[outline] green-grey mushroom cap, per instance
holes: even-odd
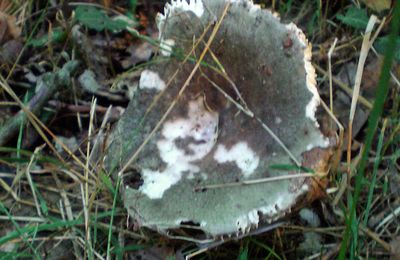
[[[140,225],[161,231],[175,229],[189,223],[212,237],[246,233],[264,223],[269,223],[278,219],[305,200],[313,189],[313,178],[299,177],[300,171],[290,167],[287,171],[277,170],[277,166],[298,164],[319,171],[326,169],[328,151],[331,145],[328,139],[322,135],[315,117],[315,112],[320,101],[316,86],[315,71],[311,64],[311,48],[302,32],[293,24],[282,24],[276,16],[247,0],[189,0],[173,0],[157,18],[159,32],[160,48],[156,63],[143,70],[137,90],[126,111],[111,135],[106,160],[107,169],[120,169],[135,154],[131,167],[136,170],[123,176],[125,206],[129,213]],[[220,26],[197,70],[196,64],[216,26]]]

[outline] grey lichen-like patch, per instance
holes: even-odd
[[[293,158],[309,167],[323,169],[326,163],[326,156],[305,160],[304,154],[318,147],[327,147],[329,143],[319,130],[314,114],[320,100],[315,84],[315,72],[310,62],[311,56],[310,47],[302,32],[293,24],[284,25],[271,13],[246,0],[211,0],[195,1],[175,0],[166,5],[165,12],[157,17],[161,46],[165,56],[158,64],[149,66],[142,77],[150,72],[160,78],[144,82],[161,81],[167,85],[158,91],[150,91],[155,84],[139,83],[139,90],[130,103],[125,114],[113,131],[107,155],[106,164],[109,170],[119,170],[143,143],[174,101],[195,65],[195,61],[205,46],[201,43],[185,64],[184,57],[189,54],[209,24],[213,25],[221,16],[226,5],[231,4],[203,62],[164,121],[141,151],[132,165],[143,181],[138,187],[130,186],[130,176],[124,175],[124,199],[129,213],[140,225],[159,230],[179,228],[183,222],[199,223],[196,227],[211,236],[245,233],[263,223],[274,221],[301,203],[305,197],[312,197],[314,186],[312,179],[298,178],[250,185],[224,186],[233,183],[297,173],[272,170],[272,165],[293,164]],[[262,126],[261,122],[275,134],[283,144],[279,144],[276,139]],[[206,42],[211,33],[210,30],[202,41]],[[222,65],[227,77],[217,68]]]

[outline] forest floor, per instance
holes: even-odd
[[[338,121],[334,122],[322,109],[317,115],[322,125],[338,137],[336,162],[332,162],[323,196],[306,207],[287,216],[283,225],[265,233],[204,245],[191,241],[171,239],[152,230],[135,225],[129,218],[119,194],[119,186],[112,175],[90,164],[91,148],[97,134],[109,133],[126,108],[144,67],[151,63],[157,51],[156,13],[164,11],[164,1],[128,0],[91,0],[76,2],[61,0],[0,0],[0,259],[186,259],[400,259],[400,34],[393,24],[399,23],[400,5],[388,0],[321,1],[317,0],[261,0],[255,2],[279,15],[283,23],[295,22],[303,31],[312,45],[312,63],[316,69],[319,94]],[[125,17],[116,21],[116,16]]]

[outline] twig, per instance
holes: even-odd
[[[251,180],[248,180],[237,182],[218,184],[208,185],[197,187],[196,186],[195,191],[201,191],[210,189],[223,188],[239,186],[250,185],[279,181],[298,178],[314,177],[318,176],[317,174],[309,173],[301,173],[297,174],[285,175],[270,177]]]
[[[21,101],[12,89],[7,83],[6,79],[4,79],[0,74],[0,86],[18,103],[22,110],[15,116],[10,120],[14,120],[20,113],[26,121],[27,118],[32,125],[61,162],[65,163],[64,159],[60,155],[57,151],[52,143],[42,130],[43,129],[51,136],[56,143],[60,144],[65,151],[84,169],[86,167],[75,154],[71,152],[69,148],[54,135],[38,118],[31,110],[29,107],[29,105],[27,106]],[[69,81],[70,73],[77,67],[78,63],[77,61],[70,61],[65,64],[61,70],[54,74],[47,74],[55,78],[49,83],[60,84],[53,81],[59,81],[64,82],[64,85],[68,85],[65,82]],[[84,177],[78,172],[74,171],[75,175],[84,180]],[[0,133],[4,129],[0,128]],[[15,124],[15,122],[12,123]]]
[[[372,231],[366,227],[364,226],[360,223],[359,225],[359,229],[370,237],[375,241],[380,244],[383,248],[389,252],[391,252],[391,248],[390,244],[389,244],[380,238],[379,235]]]
[[[395,218],[399,215],[400,215],[400,206],[398,207],[380,222],[375,229],[376,230],[380,229],[380,228],[386,224],[391,222]]]
[[[41,80],[37,84],[38,93],[32,98],[26,106],[26,108],[34,114],[39,114],[43,107],[46,103],[48,99],[54,96],[54,93],[63,87],[69,85],[70,81],[69,76],[76,68],[79,62],[72,61],[65,64],[61,70],[55,73],[48,73],[44,74]],[[4,144],[18,132],[18,129],[21,124],[25,124],[27,120],[27,115],[24,110],[21,109],[17,114],[6,121],[0,129],[0,146],[4,145]],[[2,83],[1,85],[5,91],[9,92],[5,86]]]
[[[24,222],[33,222],[42,223],[47,222],[47,220],[41,217],[36,217],[18,216],[13,216],[13,220],[15,221]],[[9,220],[9,217],[7,216],[1,216],[0,214],[0,220]]]

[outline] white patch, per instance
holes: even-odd
[[[166,190],[181,180],[183,172],[187,172],[189,176],[200,171],[199,167],[192,163],[203,158],[210,152],[215,144],[218,134],[216,130],[218,125],[218,113],[208,111],[204,106],[202,98],[198,98],[197,100],[189,102],[189,109],[187,118],[179,118],[173,121],[167,121],[164,125],[162,131],[163,138],[157,142],[157,146],[161,159],[168,165],[163,172],[146,169],[142,169],[143,185],[138,189],[152,199],[157,199],[161,198]],[[191,150],[191,154],[186,154],[185,149],[178,147],[175,142],[178,139],[184,139],[190,138],[196,141],[188,144],[187,149]]]
[[[258,166],[259,162],[259,158],[254,151],[252,151],[246,142],[240,142],[236,144],[228,151],[224,145],[218,145],[216,152],[215,150],[214,158],[218,163],[235,162],[238,167],[242,170],[243,177],[249,177],[255,171]]]
[[[172,0],[171,3],[167,3],[164,8],[164,14],[160,14],[160,16],[161,20],[165,20],[167,17],[172,16],[178,13],[183,12],[189,11],[193,12],[196,16],[200,18],[203,14],[204,12],[204,8],[202,0],[189,0],[189,4],[186,0]]]
[[[203,180],[207,180],[208,179],[208,175],[206,173],[202,172],[201,175],[201,176]]]
[[[295,24],[291,23],[287,25],[286,24],[286,28],[294,33],[304,48],[304,56],[303,60],[306,73],[306,82],[307,88],[312,94],[311,100],[309,102],[306,106],[305,111],[305,116],[313,121],[316,127],[319,128],[319,125],[315,117],[315,113],[321,101],[316,85],[316,73],[314,68],[311,62],[312,55],[311,44],[309,44],[303,32],[302,32]],[[316,144],[311,144],[307,146],[307,150],[310,150],[315,147],[328,147],[330,144],[329,140],[320,133],[320,137]]]
[[[178,219],[176,220],[175,221],[175,225],[179,226],[182,225],[182,222],[188,222],[191,220],[187,219]]]
[[[166,3],[165,7],[164,8],[164,14],[158,13],[156,18],[158,31],[159,31],[159,39],[162,45],[163,42],[164,28],[167,18],[181,13],[184,12],[190,11],[194,13],[197,17],[201,18],[203,16],[205,7],[204,6],[202,0],[189,0],[189,4],[186,0],[172,0],[171,3]]]
[[[250,13],[254,13],[260,11],[258,10],[262,10],[261,9],[260,5],[256,4],[254,4],[251,2],[250,1],[251,6],[250,7]]]
[[[175,46],[175,40],[171,39],[164,40],[162,39],[160,43],[160,47],[161,53],[163,56],[171,56],[172,51],[174,46]]]
[[[259,219],[258,211],[255,209],[251,211],[246,215],[240,216],[236,221],[237,230],[243,232],[241,233],[245,233],[249,232],[251,227],[254,226],[257,228],[260,220]]]
[[[275,119],[275,123],[278,124],[282,123],[282,119],[280,117],[276,117]]]
[[[280,192],[274,194],[275,202],[275,203],[268,206],[262,207],[258,209],[262,214],[267,216],[269,220],[272,216],[272,218],[277,218],[282,211],[291,211],[291,207],[295,204],[296,200],[301,194],[305,194],[309,189],[309,185],[305,184],[303,185],[302,185],[300,190],[296,193],[292,193],[288,191],[284,191]]]
[[[328,138],[322,136],[322,133],[321,136],[323,138],[318,138],[320,139],[316,140],[316,143],[312,143],[307,145],[306,150],[307,151],[309,151],[316,147],[319,147],[324,148],[329,147],[330,143]]]
[[[165,83],[156,72],[149,70],[145,69],[141,74],[141,76],[139,82],[139,88],[142,89],[154,89],[160,91],[165,89],[166,88],[166,84]]]
[[[308,42],[303,32],[295,25],[295,24],[291,23],[285,26],[287,29],[295,34],[300,42],[304,47],[304,63],[306,74],[306,83],[308,89],[313,95],[310,101],[307,105],[305,109],[305,116],[309,118],[314,122],[317,127],[319,127],[318,123],[315,117],[316,110],[320,103],[320,97],[316,85],[316,76],[315,69],[312,65],[311,60],[312,53],[311,50],[311,46]]]
[[[194,179],[194,173],[193,172],[189,172],[189,174],[187,174],[186,178],[190,180]]]
[[[249,13],[252,14],[260,10],[261,10],[261,6],[257,4],[254,4],[253,1],[243,0],[230,0],[231,3],[237,4],[244,3],[248,6],[249,10]]]
[[[287,192],[283,192],[275,194],[276,199],[274,204],[264,207],[263,207],[259,210],[264,214],[269,215],[267,216],[271,217],[275,216],[283,210],[288,210],[291,206],[295,204],[296,197],[300,194],[289,193],[291,192],[285,191]]]

